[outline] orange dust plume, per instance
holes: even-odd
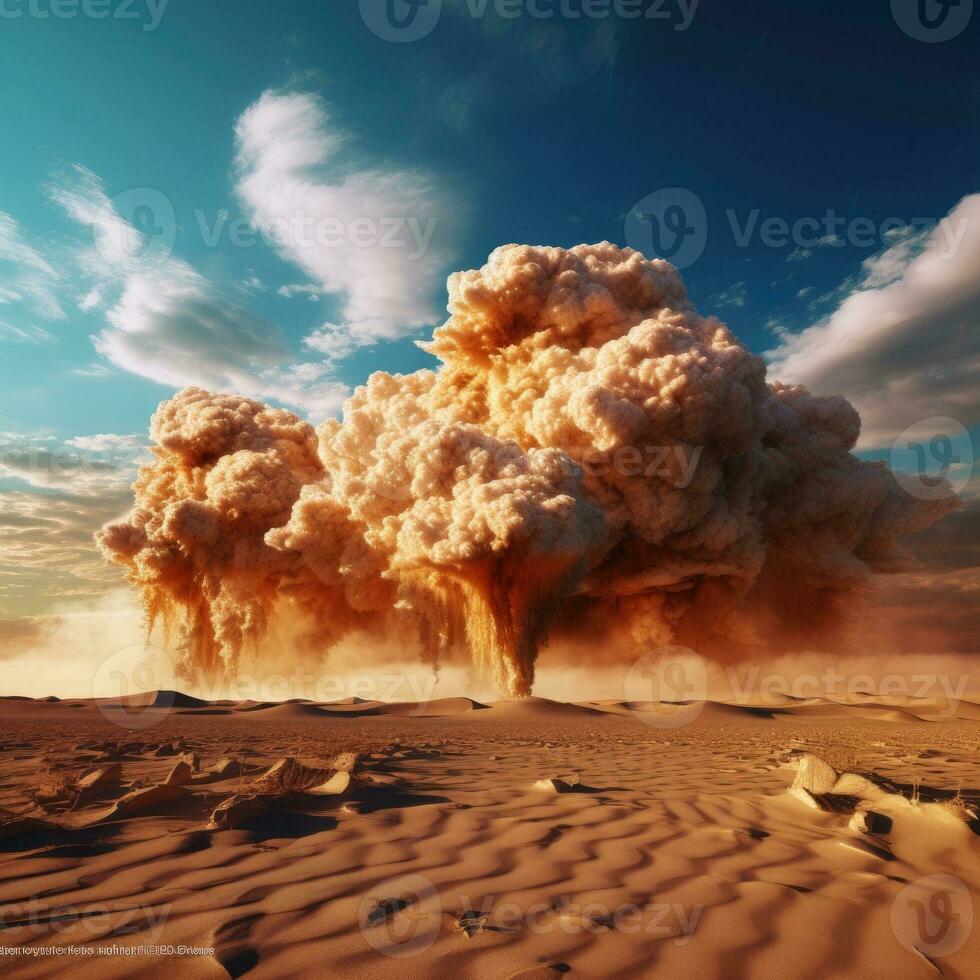
[[[416,637],[432,663],[463,648],[512,697],[530,693],[538,651],[552,638],[614,628],[633,652],[659,643],[686,642],[711,655],[803,650],[843,629],[874,574],[908,566],[895,538],[930,525],[955,505],[955,499],[923,501],[903,491],[885,464],[862,462],[852,454],[861,420],[847,401],[767,381],[764,361],[747,350],[718,319],[697,314],[671,264],[607,243],[566,249],[510,245],[495,250],[484,267],[449,278],[449,319],[423,347],[442,360],[440,368],[407,375],[375,374],[347,400],[341,421],[327,420],[316,430],[289,413],[248,399],[189,388],[159,407],[151,425],[156,457],[138,476],[134,511],[98,536],[106,555],[125,566],[153,621],[160,617],[182,636],[188,665],[210,671],[232,670],[245,644],[259,645],[277,616],[308,622],[308,641],[325,649],[355,627]]]

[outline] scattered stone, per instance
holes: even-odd
[[[297,792],[309,792],[310,788],[320,785],[329,774],[327,770],[316,767],[306,766],[293,757],[284,757],[275,763],[249,785],[256,788],[260,788],[262,792],[277,794],[285,794]]]
[[[335,770],[338,772],[353,773],[360,767],[360,757],[358,753],[352,752],[344,752],[337,755],[329,764],[328,768]]]
[[[830,792],[836,795],[846,795],[856,797],[861,800],[877,801],[892,794],[864,776],[854,773],[848,772],[840,775]]]
[[[794,789],[803,789],[811,794],[818,795],[831,793],[838,781],[838,773],[830,764],[815,755],[807,753],[800,757],[796,776],[792,785]]]
[[[355,784],[351,771],[339,771],[322,783],[304,790],[307,794],[319,796],[340,796],[352,790]]]
[[[872,810],[859,810],[854,814],[849,823],[850,830],[875,835],[885,835],[891,832],[893,822],[891,818]]]
[[[191,780],[193,773],[191,765],[186,760],[181,760],[176,763],[169,773],[163,783],[169,786],[182,786],[186,784]]]
[[[210,772],[216,775],[227,777],[241,776],[245,770],[241,760],[225,756],[220,759],[211,767]]]
[[[117,762],[87,770],[78,780],[78,788],[84,793],[92,793],[117,786],[121,780],[122,770],[121,764]]]
[[[188,791],[180,786],[155,785],[130,792],[120,798],[113,809],[115,814],[128,816],[145,811],[158,805],[168,804],[180,797],[186,796]]]
[[[561,793],[578,792],[582,792],[584,788],[581,784],[579,776],[574,774],[563,777],[555,777],[539,780],[535,782],[533,788],[541,791]]]
[[[210,829],[226,830],[231,829],[242,829],[272,813],[273,809],[266,799],[260,797],[244,796],[235,795],[222,802],[212,813],[209,825]]]
[[[794,785],[788,789],[787,793],[811,809],[821,809],[820,803],[815,796],[806,789]]]

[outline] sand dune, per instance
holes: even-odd
[[[69,708],[104,714],[180,713],[194,715],[258,716],[298,720],[337,717],[448,717],[489,709],[494,719],[535,719],[594,716],[604,714],[642,719],[645,714],[667,714],[672,710],[687,709],[693,720],[722,721],[728,718],[770,720],[854,721],[858,719],[881,722],[911,723],[922,722],[980,721],[980,704],[964,699],[949,703],[927,698],[889,699],[862,694],[848,702],[819,697],[799,698],[779,693],[730,701],[642,702],[611,699],[575,702],[561,702],[539,697],[483,703],[464,697],[437,698],[421,702],[393,702],[371,701],[355,697],[325,703],[295,698],[287,701],[258,701],[206,700],[178,692],[161,690],[119,698],[79,699],[0,697],[8,712],[40,717],[44,712]]]
[[[5,700],[0,749],[0,910],[4,945],[48,950],[70,946],[182,944],[199,950],[191,957],[22,955],[6,958],[7,973],[17,977],[243,976],[450,977],[775,977],[968,978],[974,975],[980,944],[969,919],[980,882],[979,724],[966,718],[932,721],[922,705],[785,699],[778,704],[555,702],[540,698],[484,705],[466,698],[437,699],[426,706],[372,702],[210,702],[153,692],[126,702]],[[951,901],[948,940],[918,924],[914,910]],[[688,725],[665,726],[661,711],[696,711]],[[935,899],[937,879],[953,890]]]
[[[430,717],[449,717],[487,708],[487,706],[469,698],[458,697],[435,699],[425,702],[410,702],[388,703],[377,702],[346,705],[324,705],[323,710],[331,714],[344,714],[349,716]]]
[[[497,701],[490,704],[494,718],[513,722],[524,721],[559,721],[565,719],[595,718],[604,714],[603,710],[586,703],[564,703],[538,697],[531,697],[525,699],[510,701]]]

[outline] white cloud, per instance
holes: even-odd
[[[144,449],[147,443],[144,435],[138,433],[126,434],[101,433],[90,436],[79,436],[69,439],[66,444],[88,452],[104,452],[113,453],[137,451]]]
[[[58,298],[58,291],[62,284],[62,277],[27,239],[16,221],[8,214],[0,211],[0,274],[5,282],[0,293],[0,304],[22,304],[28,312],[45,320],[59,320],[66,317]],[[17,329],[6,323],[9,333],[16,338]]]
[[[100,306],[103,303],[101,291],[97,287],[90,290],[79,302],[79,308],[83,311],[87,312]]]
[[[897,235],[898,243],[864,263],[864,278],[850,288],[832,315],[798,334],[788,336],[780,346],[769,353],[771,375],[783,381],[803,384],[820,393],[838,392],[848,397],[862,413],[862,448],[888,447],[898,434],[917,421],[935,416],[950,416],[969,428],[980,420],[980,194],[965,197],[937,226],[924,234]]]
[[[284,339],[276,327],[244,310],[221,301],[209,283],[180,262],[172,261],[166,269],[129,276],[120,300],[108,313],[110,326],[94,340],[99,353],[121,368],[173,387],[194,384],[213,389],[229,388],[247,394],[260,394],[264,386],[260,371],[280,365],[290,356]]]
[[[139,231],[122,216],[106,193],[104,184],[100,177],[87,168],[76,164],[58,176],[48,187],[49,195],[71,218],[90,232],[93,244],[76,250],[75,259],[86,273],[98,280],[114,280],[143,271],[151,264],[165,264],[168,250],[166,236],[157,241]],[[92,308],[102,300],[102,290],[96,285],[81,301],[83,308]],[[160,192],[145,189],[144,195],[152,202],[163,201],[166,208],[171,207]],[[154,213],[154,221],[163,220]]]
[[[277,290],[277,294],[284,298],[291,298],[301,295],[306,296],[309,300],[314,302],[318,301],[322,298],[324,291],[321,287],[314,284],[290,284],[281,286]]]
[[[116,212],[99,178],[84,168],[75,167],[50,192],[76,221],[91,224],[96,245],[81,248],[75,255],[81,270],[97,282],[83,302],[86,306],[106,305],[107,326],[92,338],[97,351],[113,365],[150,380],[176,388],[193,385],[279,401],[317,415],[336,411],[346,394],[346,387],[326,376],[324,365],[297,365],[280,328],[229,301],[219,288],[181,260],[155,250],[148,253],[138,241],[139,234]],[[82,376],[103,376],[104,368],[98,365],[74,370]]]
[[[309,275],[325,291],[341,296],[341,315],[352,339],[361,344],[398,336],[434,321],[439,313],[435,300],[447,258],[434,239],[451,217],[451,203],[432,177],[418,170],[394,170],[340,162],[347,138],[332,124],[325,105],[316,96],[268,91],[241,116],[236,127],[238,174],[237,192],[256,227],[279,243],[279,252]],[[302,290],[287,286],[285,296]]]

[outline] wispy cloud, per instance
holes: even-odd
[[[747,295],[747,283],[744,281],[740,281],[733,284],[726,290],[714,297],[714,305],[719,308],[730,307],[741,308],[746,305]]]
[[[0,320],[0,340],[46,346],[55,344],[57,340],[51,333],[36,325],[17,326],[4,320]]]
[[[29,487],[47,490],[63,490],[77,496],[99,495],[126,491],[130,487],[138,465],[149,458],[145,437],[137,435],[104,434],[76,437],[63,441],[42,433],[35,435],[6,434],[0,435],[0,476],[15,480]]]
[[[39,318],[46,321],[61,320],[65,315],[59,296],[63,283],[63,277],[44,257],[37,246],[30,241],[14,218],[0,211],[0,275],[4,283],[0,288],[0,306],[20,306],[33,319]],[[31,333],[51,336],[39,328],[16,327],[5,321],[6,334],[13,339],[30,339]],[[28,336],[18,337],[20,331]]]
[[[284,334],[277,326],[234,303],[219,287],[175,256],[147,250],[141,234],[116,211],[102,183],[92,172],[78,166],[62,174],[50,194],[74,220],[93,229],[94,245],[79,247],[75,256],[81,273],[95,282],[89,293],[92,308],[104,307],[107,325],[92,338],[96,349],[108,362],[126,371],[174,388],[192,385],[276,400],[319,415],[337,410],[347,388],[328,375],[323,365],[297,365]],[[104,373],[98,364],[75,372],[91,377]]]
[[[75,494],[65,491],[38,493],[0,490],[0,548],[5,556],[5,568],[0,570],[0,618],[18,618],[48,609],[53,599],[93,596],[119,584],[119,573],[107,566],[95,547],[93,534],[96,529],[125,511],[131,504],[131,494],[126,488],[94,494]]]

